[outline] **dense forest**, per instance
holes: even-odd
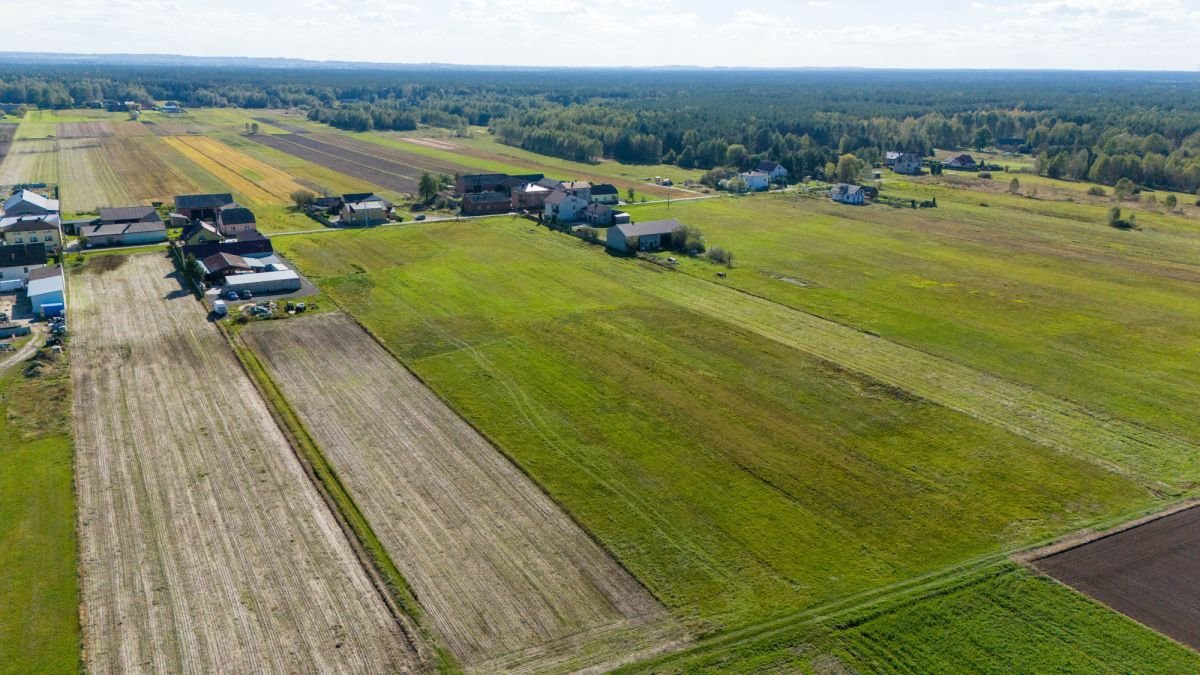
[[[60,109],[97,100],[178,101],[186,106],[305,107],[312,119],[350,130],[412,130],[423,124],[465,131],[468,126],[487,126],[502,143],[583,162],[609,158],[635,163],[666,163],[688,168],[749,167],[762,158],[781,162],[794,175],[820,175],[846,153],[873,164],[891,150],[931,153],[934,148],[1000,147],[1035,155],[1042,174],[1114,184],[1123,178],[1144,186],[1194,191],[1200,187],[1200,75],[1185,73],[1114,73],[981,71],[527,70],[346,70],[6,64],[0,68],[0,101]]]

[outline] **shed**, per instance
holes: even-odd
[[[649,221],[641,223],[626,223],[615,225],[609,228],[607,234],[607,246],[618,251],[628,251],[632,244],[631,240],[636,241],[637,250],[656,250],[670,245],[672,234],[684,226],[678,220],[672,220]]]
[[[296,272],[289,270],[284,271],[271,271],[236,275],[226,279],[224,290],[240,292],[248,290],[256,294],[284,293],[300,290],[302,286],[300,277]]]
[[[50,316],[46,313],[52,305],[59,305],[65,307],[64,282],[61,264],[30,271],[27,287],[27,295],[31,303],[32,311],[35,315]],[[60,314],[63,307],[59,307]]]

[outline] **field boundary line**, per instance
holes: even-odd
[[[1035,564],[1040,560],[1127,532],[1179,513],[1200,507],[1200,498],[1190,497],[1161,510],[1119,523],[1112,527],[1104,529],[1087,528],[1065,535],[1046,545],[1017,552],[1010,556],[1012,560],[1040,574],[1045,575]]]
[[[401,367],[410,373],[414,378],[469,427],[477,433],[527,479],[556,507],[658,603],[670,616],[675,617],[674,613],[663,599],[644,583],[602,539],[557,499],[508,452],[493,438],[469,419],[462,415],[458,408],[411,368],[387,345],[385,341],[360,321],[358,317],[342,308],[340,304],[331,298],[331,302],[385,351]],[[692,640],[691,630],[679,620],[680,626],[685,628],[685,634]],[[680,645],[675,651],[682,649],[686,645]]]
[[[375,588],[415,651],[424,663],[437,665],[439,672],[455,672],[460,670],[449,651],[444,648],[422,621],[423,611],[405,579],[378,540],[361,511],[320,449],[257,357],[236,334],[217,322],[219,328],[241,367],[253,383],[307,474],[334,516]],[[425,644],[433,645],[434,654],[429,654]]]

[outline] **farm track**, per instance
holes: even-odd
[[[427,159],[418,155],[411,155],[332,135],[302,134],[279,134],[275,135],[257,135],[250,138],[264,145],[350,176],[402,193],[415,193],[420,176],[425,170],[450,174],[475,172],[471,168]]]
[[[432,626],[464,665],[478,672],[537,672],[608,668],[682,644],[687,638],[668,612],[531,481],[345,315],[333,314],[255,325],[242,333],[313,434],[419,599]]]
[[[1055,450],[1075,456],[1119,474],[1139,479],[1152,489],[1174,493],[1189,486],[1172,483],[1172,477],[1189,473],[1200,458],[1200,448],[1176,437],[1143,427],[922,351],[893,342],[823,318],[717,284],[680,274],[663,273],[642,276],[644,290],[700,313],[744,327],[770,339],[862,373]]]
[[[220,333],[206,321],[200,306],[179,286],[165,257],[133,254],[105,272],[103,268],[71,277],[75,332],[72,368],[75,403],[76,467],[84,662],[91,672],[402,672],[424,669],[413,646],[374,588],[338,525]]]

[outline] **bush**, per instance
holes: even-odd
[[[1165,202],[1166,207],[1173,210],[1177,207],[1178,201],[1176,195],[1172,194],[1166,197]]]
[[[985,171],[978,173],[978,177],[981,179],[991,179],[993,175],[989,172]]]
[[[289,196],[297,208],[303,208],[313,203],[317,197],[312,191],[302,189],[294,191]]]
[[[1091,196],[1098,196],[1102,197],[1107,195],[1107,193],[1103,187],[1097,186],[1092,186],[1087,190],[1087,194]]]
[[[721,247],[713,247],[707,251],[706,256],[711,261],[724,265],[729,268],[733,268],[733,253]]]
[[[704,252],[706,247],[702,233],[698,228],[689,225],[685,225],[672,233],[672,248],[678,251],[691,254]]]

